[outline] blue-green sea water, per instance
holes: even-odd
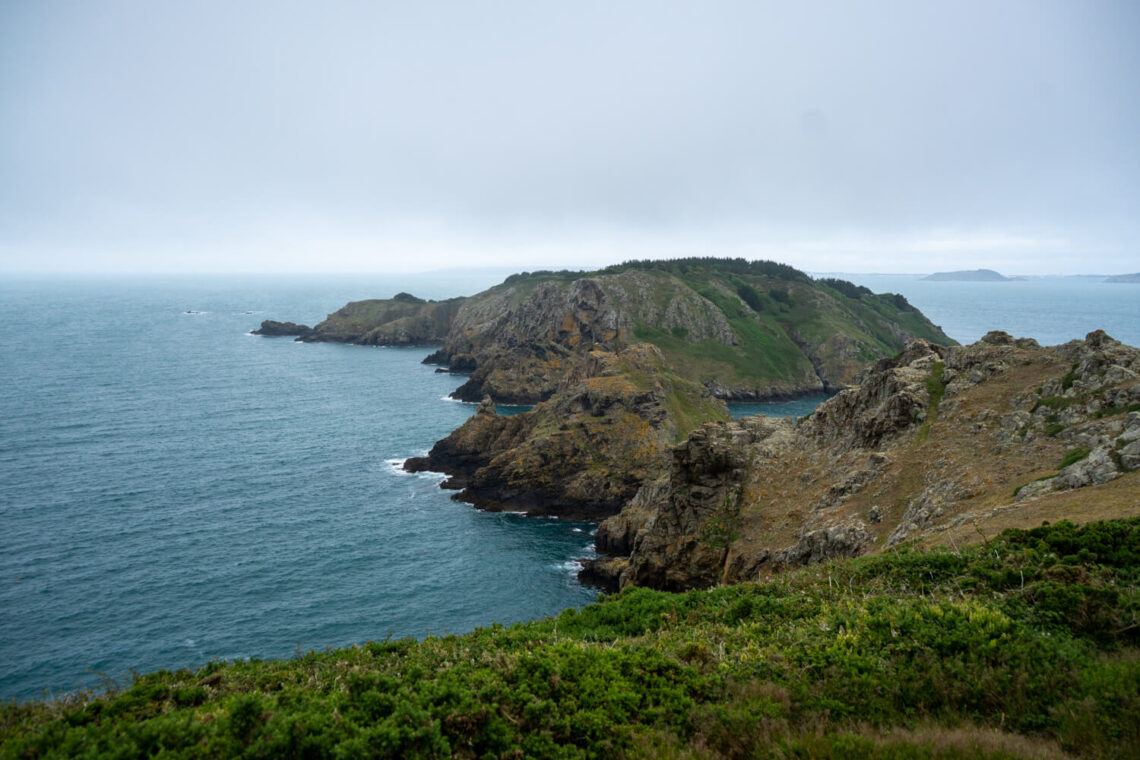
[[[247,332],[267,318],[314,323],[347,301],[408,291],[432,299],[472,293],[502,280],[501,272],[426,277],[310,278],[269,277],[0,280],[0,572],[0,698],[27,698],[98,685],[103,674],[121,680],[128,671],[198,666],[213,658],[274,657],[394,636],[452,633],[542,616],[591,601],[597,592],[576,582],[574,558],[592,555],[591,525],[478,512],[438,489],[438,476],[403,474],[397,466],[461,424],[475,407],[444,399],[462,380],[421,364],[426,349],[381,349],[252,337]],[[1140,287],[1069,277],[1013,283],[932,283],[912,277],[848,276],[874,290],[901,292],[960,342],[972,341],[994,327],[1049,344],[1070,340],[1098,327],[1133,345],[1140,344]],[[806,414],[819,399],[733,407],[733,414]]]
[[[475,411],[472,405],[443,400],[462,380],[420,363],[429,350],[310,344],[247,335],[265,317],[314,322],[349,300],[409,290],[429,298],[456,295],[462,286],[437,279],[418,282],[245,278],[183,281],[157,280],[24,281],[0,283],[0,575],[0,698],[26,698],[100,684],[100,672],[119,679],[128,672],[201,665],[213,658],[275,657],[397,636],[453,633],[547,615],[592,601],[598,592],[577,582],[574,558],[592,555],[591,524],[479,512],[448,497],[434,474],[405,475],[397,466],[407,456],[421,454]]]
[[[1043,345],[1055,345],[1082,338],[1095,329],[1105,329],[1113,338],[1134,346],[1140,345],[1140,284],[1108,283],[1100,276],[1034,277],[1023,280],[991,282],[964,282],[926,281],[919,275],[877,275],[837,274],[843,278],[876,292],[896,292],[902,294],[951,337],[963,344],[975,342],[990,330],[1003,330],[1016,337],[1032,337]],[[946,263],[942,268],[949,271],[956,266]]]

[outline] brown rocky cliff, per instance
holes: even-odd
[[[733,334],[723,314],[709,301],[663,273],[627,272],[623,273],[535,282],[526,278],[511,280],[471,299],[461,309],[443,347],[429,358],[430,362],[450,365],[453,370],[472,372],[471,378],[452,395],[471,402],[489,394],[498,401],[509,403],[535,403],[551,398],[575,363],[572,356],[594,348],[614,351],[636,341],[631,335],[635,323],[646,322],[684,331],[693,340],[733,344]]]
[[[442,301],[425,301],[406,293],[401,293],[390,299],[374,299],[352,302],[333,313],[298,339],[304,342],[333,342],[390,346],[424,346],[439,345],[446,337],[464,299],[459,298]]]
[[[785,566],[881,550],[907,540],[953,545],[980,539],[1005,527],[1038,525],[1042,520],[1115,518],[1140,512],[1140,352],[1097,331],[1083,340],[1048,348],[995,331],[973,346],[945,348],[915,340],[896,358],[879,362],[857,385],[823,404],[806,420],[751,418],[704,426],[673,451],[669,474],[635,497],[636,511],[606,521],[598,530],[599,548],[629,551],[628,559],[611,559],[590,570],[607,582],[681,589],[756,578]]]
[[[651,346],[635,345],[613,352],[596,349],[577,356],[571,369],[563,375],[557,394],[528,412],[508,417],[497,415],[488,397],[475,416],[432,448],[427,457],[407,460],[406,469],[440,471],[451,476],[444,486],[463,489],[458,497],[484,509],[506,509],[596,520],[618,512],[637,492],[642,484],[662,474],[668,449],[675,441],[688,409],[702,419],[728,416],[724,406],[700,387],[674,377],[664,370],[659,352]]]

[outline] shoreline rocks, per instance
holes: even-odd
[[[312,328],[307,325],[292,323],[294,322],[282,322],[271,320],[264,320],[259,328],[251,331],[251,334],[272,337],[303,337],[312,333]]]

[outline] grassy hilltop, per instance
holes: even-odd
[[[789,266],[772,262],[708,257],[655,261],[631,261],[594,271],[525,272],[507,277],[504,282],[470,297],[427,303],[404,292],[390,299],[353,302],[333,313],[300,340],[392,345],[443,345],[429,360],[473,376],[456,394],[461,399],[478,402],[485,394],[502,403],[535,403],[553,396],[578,355],[593,348],[615,351],[636,343],[650,343],[660,349],[669,370],[725,399],[759,399],[835,390],[849,384],[875,360],[897,353],[909,338],[924,338],[947,346],[955,343],[899,294],[874,294],[870,290],[839,279],[816,280]]]
[[[0,713],[0,757],[446,757],[889,758],[1140,757],[1140,519],[1074,525],[1069,523],[1006,533],[971,548],[925,552],[903,546],[887,554],[801,568],[770,581],[677,594],[633,588],[587,608],[531,623],[481,629],[467,635],[381,642],[278,661],[216,662],[196,671],[147,673],[119,692],[5,706]]]
[[[874,360],[897,353],[909,338],[925,338],[948,346],[955,343],[898,294],[873,294],[869,289],[836,279],[813,280],[801,271],[776,262],[710,258],[689,258],[664,261],[632,261],[591,272],[572,271],[520,273],[464,302],[436,360],[474,373],[471,382],[456,393],[471,401],[488,394],[500,401],[534,402],[551,396],[573,353],[595,346],[612,350],[637,342],[651,343],[661,351],[670,370],[726,399],[757,399],[837,389],[848,384]]]

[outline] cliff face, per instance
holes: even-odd
[[[872,360],[898,352],[909,337],[922,337],[946,343],[954,342],[898,296],[877,296],[844,282],[842,291],[779,264],[689,260],[681,262],[634,263],[592,273],[542,273],[518,275],[464,302],[441,349],[428,360],[472,375],[455,397],[473,402],[487,395],[503,403],[533,403],[550,398],[574,363],[571,356],[594,346],[611,350],[640,341],[657,346],[670,370],[725,399],[753,400],[834,390],[849,384]]]
[[[661,475],[669,447],[703,420],[728,418],[726,407],[700,387],[668,373],[658,350],[641,344],[613,352],[595,348],[575,358],[553,398],[520,415],[499,416],[489,396],[465,424],[434,446],[427,457],[407,460],[406,469],[445,472],[451,477],[444,486],[462,490],[458,497],[485,509],[507,509],[593,520],[618,512],[645,481]]]
[[[948,348],[913,340],[899,356],[879,362],[852,388],[838,394],[805,420],[754,418],[705,425],[672,450],[668,473],[643,488],[625,512],[604,522],[598,532],[598,547],[619,556],[591,565],[586,576],[616,585],[635,584],[677,589],[756,579],[782,567],[883,550],[907,540],[956,546],[993,535],[1006,527],[1024,527],[1065,518],[1079,521],[1140,514],[1140,352],[1095,331],[1084,340],[1049,348],[994,332],[973,346]]]
[[[402,292],[391,299],[376,299],[352,302],[331,314],[311,330],[301,334],[297,339],[306,342],[339,342],[369,345],[424,346],[438,345],[443,342],[464,299],[459,298],[442,301],[426,301]]]
[[[258,329],[251,331],[251,334],[271,337],[299,337],[307,335],[312,332],[312,328],[307,325],[292,323],[294,322],[282,322],[271,320],[264,320]]]

